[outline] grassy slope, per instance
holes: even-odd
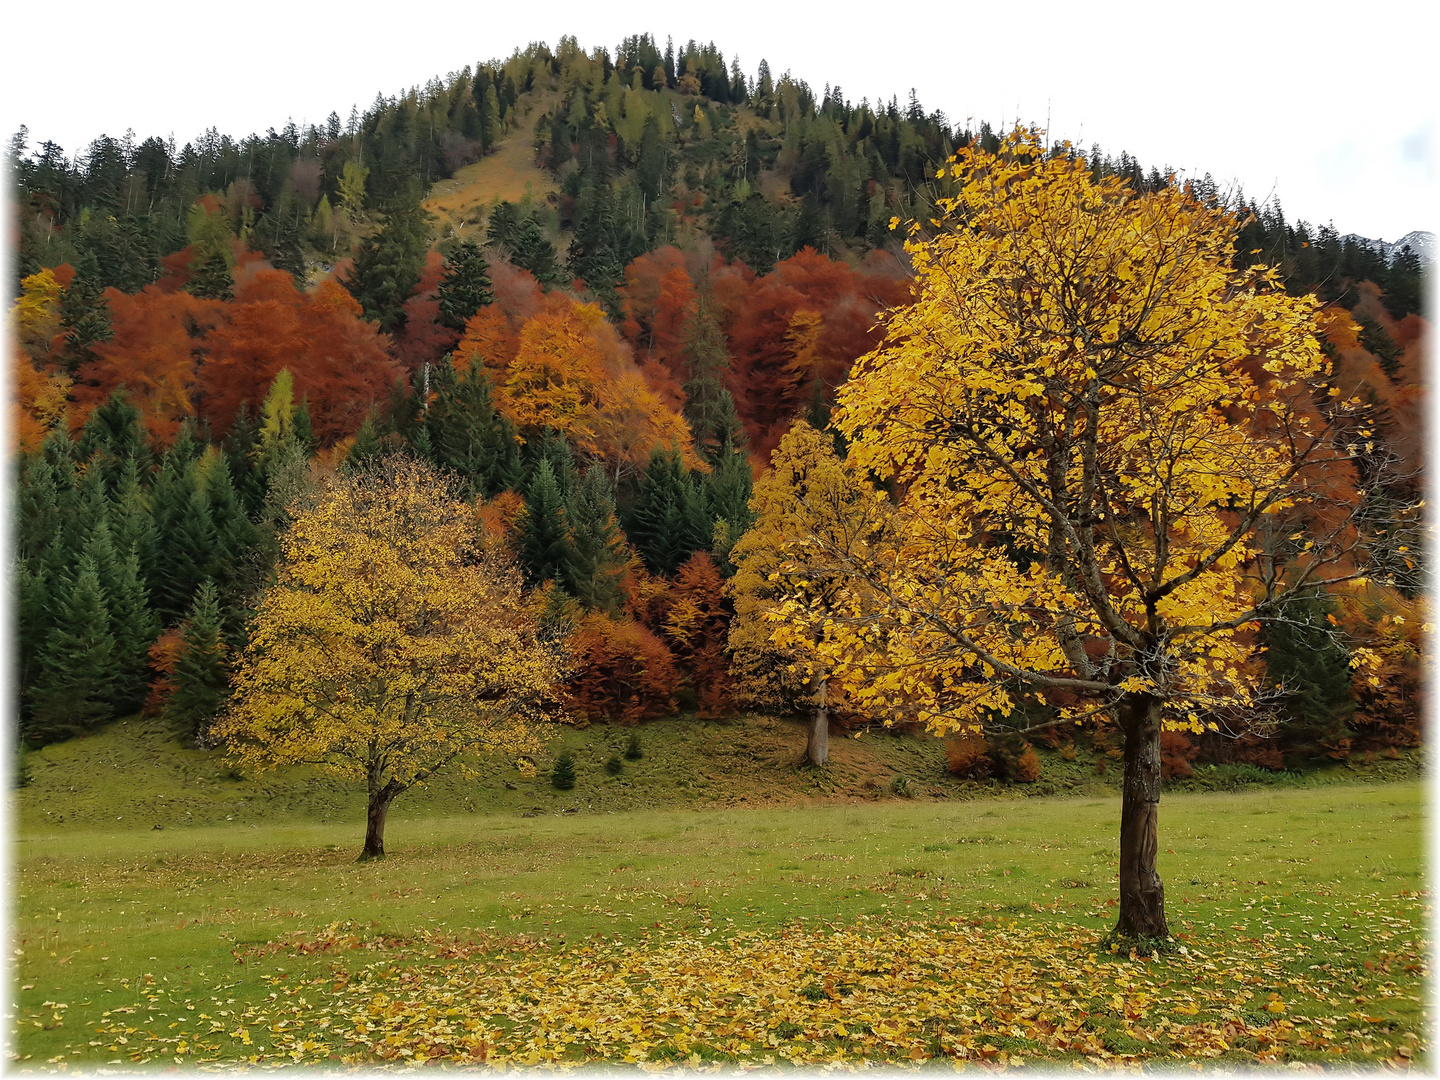
[[[547,195],[559,190],[549,172],[535,165],[533,129],[536,118],[554,105],[554,93],[531,93],[522,96],[517,103],[519,114],[516,125],[495,151],[479,161],[461,168],[450,178],[436,182],[421,205],[439,219],[442,236],[452,229],[463,235],[467,227],[481,222],[485,210],[497,201],[519,202],[527,195],[541,204]]]
[[[1039,782],[1012,788],[958,781],[944,773],[944,741],[925,736],[901,736],[881,731],[831,737],[831,764],[824,770],[797,769],[806,737],[800,720],[745,716],[713,721],[672,718],[637,727],[645,755],[612,777],[605,772],[604,761],[623,750],[632,730],[600,725],[581,730],[559,729],[537,760],[539,774],[528,778],[513,760],[483,759],[474,763],[472,777],[453,771],[399,797],[390,816],[391,836],[403,837],[407,821],[439,814],[604,813],[646,808],[791,806],[893,799],[895,777],[907,778],[909,794],[920,801],[1064,794],[1104,795],[1113,791],[1119,763],[1082,746],[1073,763],[1042,749],[1043,771]],[[141,831],[235,821],[243,826],[300,821],[349,825],[359,843],[364,814],[363,788],[301,767],[250,776],[231,773],[220,752],[188,749],[163,724],[135,717],[115,723],[91,735],[29,753],[24,764],[33,779],[16,796],[17,823],[25,833],[69,832],[78,829]],[[1341,767],[1303,778],[1306,785],[1347,778],[1380,780],[1414,778],[1419,760],[1413,753],[1399,760]],[[558,792],[547,782],[550,764],[562,747],[576,751],[578,783],[571,792]],[[1231,787],[1247,770],[1200,768],[1195,779],[1175,790]]]

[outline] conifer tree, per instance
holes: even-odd
[[[383,450],[374,416],[371,414],[366,416],[345,459],[345,467],[350,470],[364,470],[380,460]]]
[[[224,443],[224,450],[235,488],[247,515],[256,516],[264,500],[265,490],[265,477],[259,463],[259,420],[250,411],[248,402],[242,401]]]
[[[710,549],[713,538],[713,524],[706,509],[703,494],[688,474],[677,450],[656,447],[650,458],[634,505],[626,518],[626,534],[638,549],[648,568],[657,573],[670,575],[695,551]]]
[[[695,310],[687,328],[686,350],[689,366],[689,378],[684,386],[686,397],[684,415],[690,426],[696,449],[713,465],[719,461],[721,455],[740,443],[744,436],[733,399],[723,380],[731,362],[726,339],[716,316],[717,303],[708,279],[702,279],[697,290]]]
[[[229,673],[224,642],[221,635],[222,623],[218,590],[211,581],[200,583],[181,631],[181,649],[172,678],[173,688],[165,707],[165,718],[185,730],[192,739],[201,734],[204,724],[218,713],[228,696]]]
[[[114,703],[117,714],[124,715],[138,710],[145,701],[149,678],[149,651],[161,631],[159,620],[149,603],[148,593],[142,576],[140,559],[133,547],[121,555],[117,554],[109,597],[110,628],[114,643],[115,678]]]
[[[394,334],[403,329],[407,320],[404,304],[419,281],[429,243],[429,215],[421,208],[418,193],[412,191],[397,201],[385,215],[385,223],[378,233],[362,240],[352,271],[344,284],[363,308],[367,319],[378,323],[383,331]]]
[[[604,469],[597,462],[589,468],[566,505],[566,520],[569,532],[563,579],[566,590],[586,608],[614,615],[619,612],[622,600],[621,582],[627,560],[624,540],[617,523],[612,489]]]
[[[150,495],[142,484],[140,469],[136,458],[130,457],[126,462],[109,508],[112,538],[117,553],[135,552],[142,568],[150,564],[153,558],[156,535]]]
[[[484,256],[479,247],[473,240],[467,239],[459,244],[447,262],[447,268],[438,285],[439,323],[453,330],[463,332],[467,320],[482,307],[494,302],[494,296]]]
[[[82,554],[72,581],[59,597],[54,624],[40,650],[38,675],[33,686],[29,736],[34,741],[50,741],[82,732],[111,717],[115,685],[115,646],[107,600],[93,561]]]
[[[210,576],[215,553],[216,537],[208,498],[197,461],[189,458],[188,451],[178,440],[166,456],[154,494],[154,511],[156,539],[151,562],[146,574],[154,607],[167,625],[187,609],[200,582]]]
[[[148,469],[152,462],[150,442],[139,410],[122,389],[113,392],[87,419],[75,449],[77,459],[102,470],[108,492],[114,494],[128,460],[134,459],[142,473]]]
[[[549,459],[541,458],[525,494],[525,507],[519,522],[519,551],[527,582],[533,585],[545,581],[559,581],[564,571],[569,553],[564,515],[564,498]]]
[[[512,425],[494,406],[488,376],[478,361],[472,360],[469,371],[458,377],[449,363],[437,365],[432,383],[435,397],[426,414],[425,422],[434,461],[460,477],[468,492],[489,498],[504,490],[517,488],[521,481],[521,466],[518,442]]]

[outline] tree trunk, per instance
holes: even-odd
[[[817,691],[817,699],[813,709],[808,734],[805,759],[808,764],[817,766],[825,764],[828,760],[829,729],[828,722],[827,680],[821,677]]]
[[[1125,937],[1166,938],[1169,934],[1164,908],[1164,889],[1156,867],[1158,848],[1158,807],[1161,786],[1159,702],[1148,694],[1129,694],[1120,704],[1119,717],[1125,739],[1119,874],[1120,882],[1119,919],[1114,932]]]
[[[393,782],[380,787],[372,786],[369,795],[367,815],[367,824],[365,842],[358,860],[384,859],[384,831],[389,808],[399,790]]]

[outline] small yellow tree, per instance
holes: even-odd
[[[534,750],[541,707],[562,675],[561,650],[543,635],[512,559],[495,543],[481,543],[474,514],[435,470],[411,459],[387,458],[371,470],[334,476],[310,509],[301,509],[283,540],[278,580],[263,597],[234,680],[236,704],[212,729],[233,762],[253,769],[305,762],[368,785],[368,816],[362,859],[383,857],[385,817],[394,798],[451,763],[465,769],[470,753]]]
[[[843,587],[853,598],[854,584],[835,562],[835,553],[857,558],[863,545],[871,541],[888,507],[854,481],[835,452],[831,438],[799,419],[773,452],[770,469],[756,482],[749,505],[755,524],[735,544],[729,557],[738,569],[726,586],[735,607],[728,638],[734,694],[742,703],[796,709],[809,705],[811,716],[805,758],[810,765],[824,765],[828,759],[830,695],[827,665],[817,656],[813,639],[804,646],[776,644],[773,638],[776,616],[787,599],[806,608],[812,633],[817,639],[825,633],[823,621]],[[834,566],[835,573],[825,574],[824,566]]]

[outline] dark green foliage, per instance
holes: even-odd
[[[165,718],[182,729],[193,739],[202,733],[204,724],[217,714],[228,698],[229,671],[221,635],[222,625],[218,590],[207,580],[200,585],[181,631],[181,648],[172,677],[172,689],[165,706]]]
[[[199,254],[191,269],[190,279],[185,290],[202,299],[233,300],[233,276],[230,264],[218,249]]]
[[[617,523],[612,489],[604,469],[597,463],[589,468],[567,503],[566,513],[569,535],[562,579],[565,589],[587,609],[618,615],[623,599],[621,585],[628,559],[623,537]]]
[[[577,477],[574,451],[564,436],[552,429],[546,429],[538,439],[533,439],[526,445],[527,473],[532,479],[542,460],[549,462],[563,499],[568,500],[575,489]]]
[[[146,699],[149,677],[149,650],[161,632],[159,619],[151,608],[138,554],[133,548],[117,556],[108,589],[111,632],[114,642],[115,679],[114,706],[117,714],[124,715],[138,710]]]
[[[530,272],[543,284],[555,283],[564,277],[557,264],[558,259],[555,248],[532,215],[523,212],[512,203],[502,202],[492,214],[487,229],[487,242],[502,249],[510,262]]]
[[[181,436],[166,455],[153,493],[152,502],[156,536],[150,563],[145,569],[152,602],[164,623],[171,623],[186,611],[200,582],[212,576],[216,547],[216,532],[209,499],[197,460],[190,455],[195,446],[182,428]]]
[[[713,522],[706,509],[704,494],[684,467],[677,450],[658,448],[652,453],[633,506],[625,518],[625,530],[651,571],[669,576],[695,551],[710,549],[713,536]]]
[[[253,518],[260,512],[266,493],[266,478],[259,462],[259,421],[251,413],[247,402],[242,401],[223,446],[232,481],[246,513]]]
[[[787,258],[797,250],[793,243],[794,224],[789,213],[754,193],[742,202],[730,202],[721,212],[714,231],[729,258],[743,262],[761,274],[770,272],[777,261]]]
[[[462,480],[467,492],[490,498],[507,489],[518,488],[522,476],[519,446],[512,424],[496,410],[492,398],[489,377],[478,361],[472,361],[468,372],[458,377],[448,362],[442,362],[433,369],[431,388],[434,396],[425,417],[431,460],[454,473]]]
[[[1351,733],[1345,723],[1356,708],[1352,687],[1348,653],[1338,628],[1326,619],[1334,612],[1334,603],[1319,594],[1293,599],[1264,629],[1266,673],[1271,683],[1282,693],[1284,720],[1280,735],[1293,754],[1303,761],[1322,760],[1327,757],[1343,757],[1348,750]]]
[[[385,216],[385,223],[378,233],[362,240],[352,271],[343,284],[363,307],[366,318],[378,323],[381,329],[392,334],[402,330],[407,319],[403,306],[419,282],[429,244],[429,215],[420,207],[418,192],[395,203]]]
[[[72,374],[82,364],[93,359],[92,346],[110,339],[112,332],[108,301],[104,296],[97,262],[92,258],[77,260],[76,275],[67,289],[62,293],[60,308],[61,324],[65,335],[64,360],[67,371]]]
[[[642,759],[644,755],[639,733],[637,732],[631,734],[626,744],[624,755],[626,759],[634,761]]]
[[[620,774],[623,770],[624,766],[621,757],[617,754],[613,754],[605,761],[604,766],[606,772],[610,775],[615,776]]]
[[[495,301],[491,283],[483,253],[474,241],[468,239],[461,242],[448,258],[446,269],[437,288],[440,324],[458,332],[463,331],[467,320],[482,307]]]
[[[543,581],[561,581],[569,554],[564,515],[564,498],[549,460],[542,458],[525,492],[525,506],[518,528],[518,548],[527,583],[533,586]]]
[[[37,676],[31,689],[31,709],[25,735],[33,742],[48,742],[78,734],[112,717],[115,685],[115,642],[110,630],[111,618],[97,569],[89,556],[80,557],[72,580],[57,582],[55,620],[40,650]]]
[[[570,790],[574,788],[576,780],[575,757],[572,751],[564,750],[557,756],[551,772],[551,783],[557,790]]]
[[[358,432],[345,460],[345,467],[352,470],[364,469],[376,464],[382,455],[383,450],[374,416],[367,415]]]
[[[148,434],[143,424],[141,414],[122,388],[113,392],[87,419],[75,449],[78,460],[97,464],[103,473],[107,490],[113,494],[128,461],[133,460],[142,472],[148,470],[153,460]]]
[[[303,398],[295,408],[292,418],[292,434],[293,440],[307,458],[313,456],[318,446],[318,441],[314,434],[312,420],[308,405],[308,398]]]
[[[743,427],[738,417],[732,397],[723,380],[730,364],[727,342],[716,316],[717,304],[707,279],[698,288],[696,309],[687,328],[686,350],[689,363],[689,378],[684,387],[686,398],[684,414],[689,424],[697,451],[713,465],[728,448],[738,445],[743,438]]]

